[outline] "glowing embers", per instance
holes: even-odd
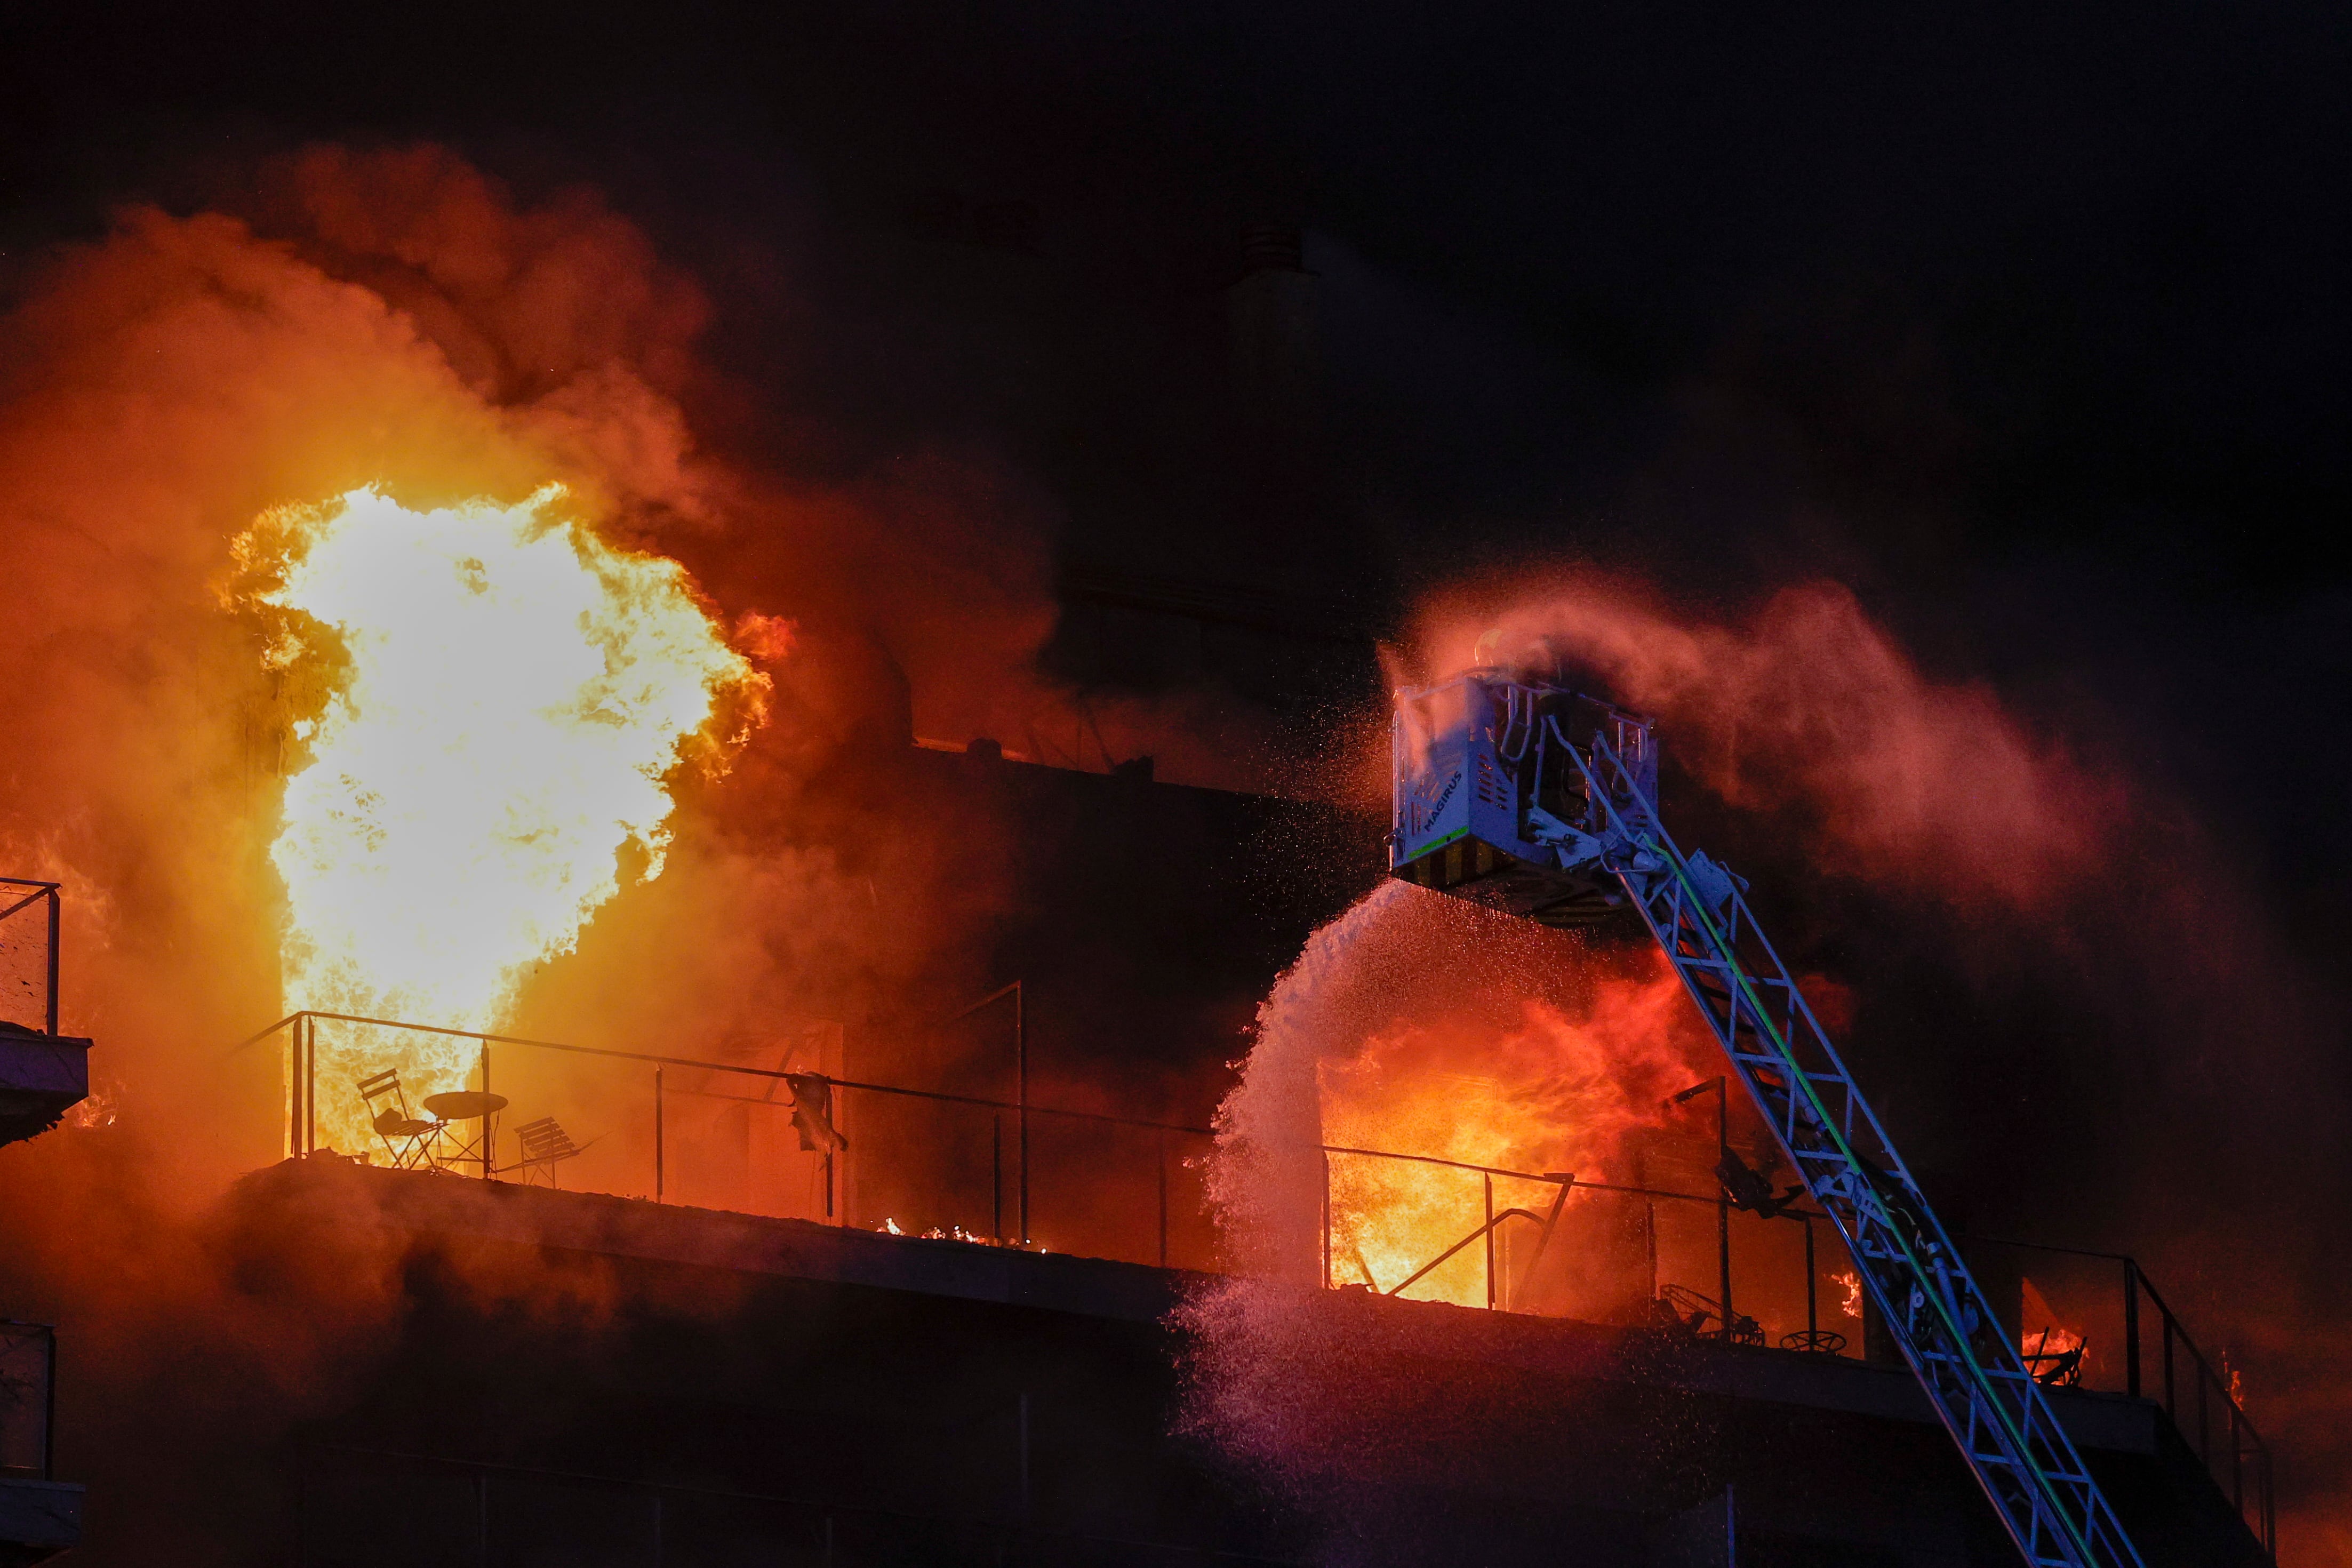
[[[556,511],[563,492],[550,487],[516,506],[478,501],[419,513],[366,489],[323,506],[268,513],[238,542],[239,605],[261,617],[268,636],[265,656],[293,710],[283,825],[271,851],[289,899],[283,959],[286,1005],[476,1028],[496,1025],[529,964],[571,948],[586,919],[618,890],[621,877],[659,874],[673,804],[664,780],[694,750],[716,757],[720,738],[707,734],[722,694],[756,695],[757,676],[722,640],[676,562],[616,551]],[[429,1089],[471,1064],[472,1047],[453,1041],[445,1061],[415,1046],[366,1069],[399,1065]]]

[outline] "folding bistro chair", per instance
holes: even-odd
[[[551,1189],[558,1186],[554,1166],[583,1152],[555,1119],[549,1116],[516,1128],[522,1156],[516,1169],[521,1170],[526,1185],[543,1173]]]
[[[419,1119],[412,1114],[395,1068],[385,1070],[358,1082],[358,1088],[372,1116],[371,1125],[384,1145],[394,1169],[423,1169],[431,1163],[433,1146],[444,1124],[436,1120]]]

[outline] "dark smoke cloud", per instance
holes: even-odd
[[[2351,1151],[2352,1089],[2340,1052],[2340,986],[2299,953],[2239,847],[2173,783],[2113,743],[2124,720],[2080,727],[2081,703],[2046,717],[2020,707],[1983,678],[1933,677],[1841,584],[1816,580],[1783,586],[1736,618],[1698,612],[1626,577],[1540,567],[1454,588],[1427,601],[1415,649],[1426,671],[1459,667],[1486,628],[1548,648],[1658,720],[1672,766],[1691,782],[1678,810],[1750,853],[1767,922],[1788,921],[1854,994],[1861,1028],[1848,1038],[1901,1133],[1978,1222],[2031,1239],[2134,1252],[2185,1301],[2195,1331],[2245,1373],[2256,1423],[2325,1468],[2342,1457],[2335,1433],[2352,1395],[2322,1324],[2342,1280],[2326,1238],[2342,1222],[2332,1200],[2304,1207],[2281,1194],[2336,1193]],[[2315,1478],[2290,1508],[2298,1528],[2324,1540],[2345,1500]],[[1956,986],[1953,1002],[1922,1005],[1921,987]],[[1892,940],[1863,940],[1853,927],[1876,921]]]
[[[11,1308],[68,1321],[79,1384],[66,1458],[94,1483],[140,1489],[136,1459],[191,1371],[169,1345],[211,1344],[220,1363],[205,1394],[246,1426],[316,1408],[398,1307],[397,1271],[382,1258],[352,1258],[330,1289],[288,1288],[282,1311],[236,1282],[256,1258],[208,1244],[203,1211],[226,1179],[278,1155],[279,1070],[268,1047],[227,1048],[276,1014],[278,895],[268,865],[289,728],[320,695],[274,684],[261,658],[263,628],[234,610],[232,544],[263,511],[375,484],[411,507],[566,485],[581,514],[614,542],[677,554],[773,685],[768,721],[728,770],[682,771],[669,873],[624,889],[569,958],[554,959],[526,988],[517,1023],[591,1044],[740,1042],[818,1017],[885,1024],[986,976],[978,934],[1008,887],[1006,825],[984,805],[944,803],[913,829],[886,795],[860,795],[911,727],[952,737],[1072,728],[1082,714],[1033,664],[1054,623],[1040,503],[997,462],[941,448],[866,476],[813,478],[723,458],[696,443],[687,402],[714,384],[700,345],[710,310],[699,287],[587,189],[527,205],[444,147],[369,153],[321,146],[265,163],[236,212],[124,208],[104,237],[47,254],[0,326],[0,540],[11,614],[0,846],[8,871],[67,883],[66,1027],[93,1036],[109,1117],[0,1153],[16,1260]],[[1127,750],[1225,765],[1147,703],[1083,714]],[[479,1289],[536,1303],[542,1283],[485,1265]],[[556,1316],[586,1310],[561,1289]]]
[[[2130,805],[2125,783],[2076,762],[2060,741],[2033,733],[2007,710],[1988,682],[1938,682],[1926,676],[1841,584],[1815,581],[1778,590],[1738,628],[1676,616],[1628,583],[1588,575],[1541,583],[1542,573],[1517,574],[1499,603],[1465,606],[1455,595],[1426,605],[1420,644],[1435,668],[1459,668],[1485,628],[1502,631],[1507,646],[1549,645],[1638,710],[1655,714],[1675,740],[1678,761],[1727,805],[1749,811],[1799,808],[1809,816],[1815,851],[1874,881],[1990,907],[2037,912],[2106,858]]]
[[[1687,848],[1706,846],[1758,877],[1753,900],[1792,959],[1823,963],[1832,1024],[1913,1159],[1978,1233],[2132,1252],[2149,1267],[2206,1343],[2245,1374],[2254,1419],[2292,1451],[2327,1459],[2351,1393],[2326,1327],[2333,1205],[2297,1213],[2274,1202],[2280,1192],[2326,1193],[2344,1164],[2351,1095],[2334,1047],[2333,986],[2302,963],[2228,843],[2172,784],[2111,744],[2116,721],[2068,731],[1976,676],[1933,675],[1840,583],[1798,581],[1732,616],[1695,609],[1630,576],[1538,561],[1430,594],[1391,672],[1401,682],[1435,679],[1468,665],[1481,639],[1546,658],[1657,720],[1669,766],[1666,808]],[[1508,931],[1412,930],[1410,963],[1391,949],[1420,891],[1391,886],[1318,935],[1266,1005],[1241,1088],[1226,1103],[1215,1192],[1237,1257],[1294,1285],[1313,1230],[1315,1106],[1329,1117],[1334,1086],[1313,1064],[1345,1058],[1412,1007],[1440,1006],[1467,949],[1485,967],[1510,969]],[[1204,1292],[1182,1319],[1195,1337],[1192,1422],[1212,1441],[1286,1474],[1329,1476],[1339,1463],[1298,1366],[1319,1353],[1308,1305],[1276,1288],[1238,1280]],[[2315,1479],[2286,1495],[2305,1550],[2323,1553],[2342,1499]],[[1531,996],[1593,961],[1564,953],[1484,984]]]

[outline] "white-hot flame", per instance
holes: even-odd
[[[269,513],[238,542],[254,604],[281,612],[270,663],[324,681],[324,711],[295,728],[308,758],[286,783],[283,826],[271,853],[289,896],[283,984],[288,1006],[478,1029],[496,1026],[530,964],[572,947],[585,921],[617,892],[625,859],[656,876],[667,847],[672,802],[663,781],[710,720],[719,693],[761,680],[723,641],[675,561],[616,551],[554,510],[563,492],[552,487],[513,507],[481,500],[419,513],[368,488],[321,507]],[[419,1059],[415,1040],[386,1063],[446,1077],[473,1052],[456,1041]]]

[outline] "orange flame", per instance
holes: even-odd
[[[1423,1155],[1508,1171],[1575,1173],[1589,1180],[1624,1181],[1626,1135],[1656,1121],[1662,1097],[1686,1081],[1691,1070],[1682,1038],[1686,1005],[1672,972],[1654,954],[1639,974],[1599,983],[1582,1010],[1528,1001],[1514,1027],[1463,1017],[1402,1024],[1367,1038],[1349,1056],[1323,1061],[1318,1073],[1325,1141],[1334,1146]],[[1486,1183],[1481,1173],[1415,1162],[1334,1153],[1330,1158],[1330,1245],[1333,1280],[1391,1291],[1455,1244],[1474,1236],[1486,1218]],[[1486,1248],[1475,1239],[1403,1292],[1410,1298],[1484,1306],[1487,1298]],[[1493,1209],[1548,1214],[1558,1185],[1502,1176],[1494,1181]],[[1496,1231],[1498,1258],[1530,1257],[1538,1226],[1515,1218]],[[1509,1304],[1514,1284],[1507,1267],[1497,1267],[1497,1304]]]
[[[2059,1323],[2046,1298],[2030,1278],[2021,1282],[2021,1304],[2024,1320],[2021,1333],[2021,1352],[2030,1372],[2042,1381],[2069,1386],[2079,1380],[2086,1341],[2081,1331]]]
[[[734,692],[756,710],[762,679],[720,637],[676,562],[616,551],[554,510],[563,493],[552,486],[514,507],[483,500],[418,513],[368,488],[323,506],[270,512],[236,542],[245,587],[236,599],[270,628],[265,660],[289,688],[323,695],[292,727],[299,761],[287,780],[283,825],[271,851],[289,899],[282,956],[287,1006],[488,1030],[505,1018],[531,964],[572,949],[584,922],[619,890],[623,875],[649,879],[661,872],[673,805],[664,780],[703,736],[716,760],[734,737],[707,737],[719,696]],[[347,1059],[321,1061],[321,1134],[354,1150],[371,1142],[358,1096],[327,1090],[331,1079],[398,1067],[411,1098],[462,1085],[475,1049],[464,1041],[363,1040],[346,1031]]]

